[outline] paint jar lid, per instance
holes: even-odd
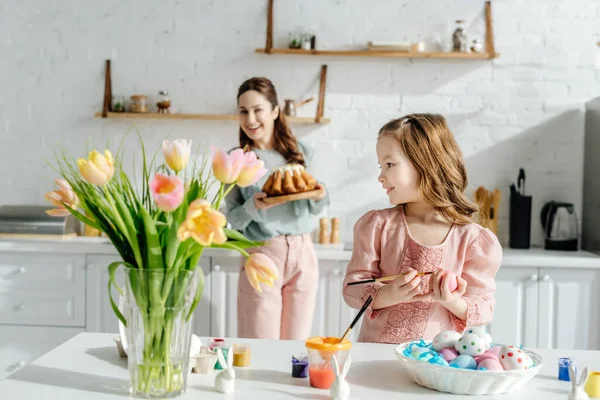
[[[558,365],[559,363],[559,366],[567,367],[568,365],[572,365],[573,363],[573,361],[569,358],[559,358]]]
[[[323,337],[319,336],[307,339],[305,344],[307,348],[318,350],[326,350],[333,351],[346,350],[350,350],[352,343],[348,339],[344,339],[343,343],[339,343],[340,337]]]
[[[292,355],[292,364],[307,364],[308,362],[308,357],[305,353],[302,353],[298,354]]]

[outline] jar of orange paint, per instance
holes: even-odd
[[[345,339],[343,342],[339,343],[340,337],[312,337],[306,340],[305,345],[307,349],[309,365],[309,380],[312,387],[323,389],[329,389],[335,380],[335,374],[332,358],[335,354],[340,370],[342,369],[349,354],[352,344],[349,340]]]

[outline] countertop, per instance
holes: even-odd
[[[119,358],[113,339],[117,334],[81,333],[0,382],[0,392],[5,399],[33,399],[90,400],[131,398],[128,393],[128,375],[126,358]],[[188,379],[188,390],[180,399],[297,399],[329,399],[329,391],[310,387],[308,379],[291,378],[291,355],[305,350],[303,341],[247,340],[227,339],[228,344],[247,343],[251,346],[251,366],[246,368],[236,368],[235,392],[229,395],[218,394],[214,389],[215,371],[207,375],[191,374]],[[465,397],[430,390],[417,385],[410,380],[393,353],[393,344],[354,343],[351,351],[352,365],[347,380],[350,384],[351,398],[358,399],[378,398],[393,399],[456,399]],[[539,374],[525,386],[517,391],[494,398],[510,399],[526,399],[563,400],[567,398],[571,383],[557,380],[557,362],[559,357],[572,357],[581,369],[586,365],[591,371],[600,370],[600,351],[562,350],[533,350],[544,358],[544,364]],[[490,396],[468,396],[469,399],[490,399]]]
[[[0,239],[0,252],[43,252],[81,254],[98,254],[117,255],[116,251],[108,239],[103,237],[76,237],[63,239]],[[503,266],[516,267],[525,266],[566,268],[600,268],[600,256],[584,251],[555,251],[538,248],[524,249],[513,249],[504,247],[503,252]],[[315,244],[318,260],[328,260],[349,261],[352,253],[350,248],[351,244],[341,245],[323,245]],[[232,250],[207,248],[203,254],[207,256],[220,257],[239,257],[239,253]]]

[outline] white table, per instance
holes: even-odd
[[[119,357],[111,334],[82,333],[59,346],[31,364],[0,382],[0,397],[8,399],[31,399],[92,400],[129,398],[127,360]],[[284,341],[227,339],[227,343],[249,343],[252,350],[252,367],[236,369],[236,392],[227,396],[216,392],[213,385],[216,372],[207,375],[191,374],[188,379],[188,390],[180,399],[213,399],[238,398],[243,399],[329,399],[329,391],[310,387],[308,379],[291,378],[291,355],[305,350],[303,341]],[[394,345],[355,343],[351,352],[353,362],[348,378],[351,388],[351,399],[381,398],[390,399],[456,399],[461,397],[423,388],[415,384],[406,376],[392,351]],[[469,396],[468,399],[525,399],[529,400],[541,398],[545,400],[566,399],[571,384],[557,380],[557,361],[559,357],[570,357],[576,360],[579,366],[587,366],[592,370],[600,370],[600,351],[534,350],[544,357],[544,366],[540,374],[525,387],[516,392],[496,397],[484,396]]]

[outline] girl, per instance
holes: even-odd
[[[472,221],[472,216],[478,209],[463,193],[467,185],[467,176],[461,153],[442,115],[431,114],[412,114],[389,122],[379,130],[376,149],[381,172],[378,179],[394,208],[370,211],[360,218],[354,228],[354,249],[347,269],[343,290],[344,298],[349,307],[360,308],[370,295],[374,299],[365,313],[358,341],[398,343],[421,339],[431,339],[442,330],[454,330],[462,332],[466,326],[485,325],[492,321],[494,302],[495,276],[502,259],[502,250],[495,234]],[[399,274],[403,276],[387,283],[378,282],[347,286],[351,282]],[[458,288],[450,293],[448,271],[455,273],[458,278]],[[421,276],[420,272],[430,273]]]
[[[315,229],[313,216],[319,214],[329,203],[328,193],[320,182],[317,186],[318,192],[312,199],[300,200],[274,205],[268,204],[262,200],[267,195],[261,191],[269,173],[253,186],[243,188],[235,187],[226,198],[226,215],[233,228],[239,230],[252,240],[267,241],[266,245],[252,250],[269,256],[278,267],[278,277],[273,287],[265,287],[261,293],[253,289],[245,273],[240,274],[238,289],[238,338],[289,339],[304,339],[310,335],[318,283],[318,264],[310,233]],[[311,153],[308,148],[296,140],[279,109],[275,88],[267,78],[251,78],[240,86],[237,96],[240,122],[239,143],[241,148],[249,146],[264,163],[268,171],[288,163],[304,164],[310,174]]]

